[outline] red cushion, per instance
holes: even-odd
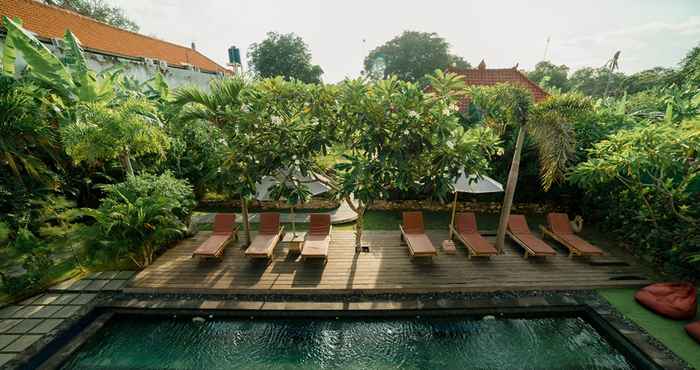
[[[661,315],[678,320],[687,320],[691,319],[695,316],[697,308],[696,289],[694,285],[690,283],[679,282],[681,283],[659,283],[650,285],[639,290],[635,295],[635,299],[641,304],[651,310]]]
[[[700,342],[700,321],[696,321],[685,326],[685,329],[689,335],[695,339],[696,341]]]

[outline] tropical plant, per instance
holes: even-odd
[[[66,153],[77,163],[84,161],[92,164],[105,160],[118,159],[128,176],[134,176],[132,159],[148,153],[164,156],[169,144],[169,138],[164,131],[156,110],[150,102],[141,98],[130,98],[115,106],[110,106],[99,102],[78,104],[75,110],[76,122],[64,125],[60,130]]]
[[[12,21],[7,17],[3,17],[3,24],[7,30],[6,40],[3,51],[3,70],[6,75],[14,76],[17,52],[20,52],[29,67],[28,76],[43,84],[58,95],[64,103],[70,105],[81,102],[107,101],[114,97],[114,86],[111,73],[104,77],[99,76],[88,67],[83,50],[77,37],[69,30],[65,31],[64,40],[65,49],[63,60],[54,54],[30,32],[24,29],[19,22]]]
[[[679,125],[668,122],[652,125],[645,125],[616,132],[593,146],[587,161],[577,165],[570,175],[570,180],[591,193],[607,197],[611,209],[606,215],[611,224],[624,226],[626,236],[638,243],[636,248],[651,252],[655,258],[677,255],[682,261],[700,262],[700,250],[697,242],[700,237],[697,232],[700,228],[700,164],[697,159],[700,152],[700,122],[692,120]]]
[[[82,234],[85,239],[90,253],[104,252],[116,260],[126,256],[139,267],[144,267],[150,264],[158,251],[166,244],[186,235],[190,215],[195,203],[191,188],[186,181],[174,178],[171,173],[167,172],[159,176],[146,173],[130,177],[125,182],[102,187],[106,194],[97,210],[87,211],[96,220],[95,224],[84,230]]]
[[[320,66],[311,64],[311,54],[307,45],[302,38],[292,33],[286,34],[282,34],[274,32],[268,32],[265,40],[259,43],[254,43],[250,45],[248,55],[250,68],[259,76],[265,78],[281,76],[287,79],[295,79],[307,83],[320,83],[323,72]]]
[[[520,161],[526,135],[530,136],[537,148],[540,166],[540,175],[543,187],[546,191],[556,182],[562,180],[570,162],[574,158],[575,140],[573,123],[580,117],[594,108],[590,99],[574,94],[564,94],[551,97],[535,106],[531,93],[523,87],[507,84],[500,84],[490,87],[471,87],[469,94],[474,105],[481,109],[486,125],[498,128],[499,132],[506,133],[508,127],[517,128],[517,137],[506,186],[497,235],[496,247],[502,251],[505,240],[505,230],[512,205],[520,168]]]
[[[375,79],[382,79],[392,75],[404,81],[429,83],[425,76],[430,74],[437,69],[443,70],[449,67],[463,68],[471,68],[470,64],[462,58],[449,52],[450,45],[446,40],[435,33],[412,31],[403,31],[405,32],[371,51],[364,60],[364,73],[369,77]]]
[[[44,161],[44,158],[56,159],[57,140],[55,132],[41,103],[41,99],[45,96],[45,92],[36,86],[28,82],[20,82],[6,76],[0,76],[0,166],[8,169],[17,181],[23,182],[22,178],[26,175],[45,182],[51,175],[51,171]]]
[[[430,79],[431,92],[426,92],[416,84],[399,80],[395,77],[371,83],[361,79],[345,81],[341,84],[339,100],[343,103],[338,117],[342,123],[341,136],[349,152],[335,167],[335,185],[338,195],[345,198],[359,215],[356,225],[356,249],[361,249],[363,217],[366,210],[374,201],[387,198],[392,190],[414,193],[428,193],[440,200],[452,191],[455,178],[463,171],[481,175],[488,167],[488,158],[498,150],[496,134],[487,128],[464,129],[459,122],[457,104],[464,92],[464,83],[460,77],[454,74],[445,74],[438,70]]]

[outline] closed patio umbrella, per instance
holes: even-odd
[[[483,175],[478,176],[473,174],[468,175],[463,172],[454,184],[454,190],[455,194],[453,204],[451,216],[449,238],[450,240],[452,237],[452,230],[454,226],[458,196],[459,192],[478,194],[501,192],[503,192],[503,186],[495,180],[487,176]]]

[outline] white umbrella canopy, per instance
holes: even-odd
[[[454,188],[455,193],[451,216],[449,237],[450,241],[452,239],[458,196],[459,192],[479,194],[503,192],[503,186],[495,180],[485,175],[479,175],[467,174],[462,171],[462,173],[455,183]]]
[[[270,196],[270,190],[272,186],[281,182],[286,175],[287,171],[284,172],[276,176],[265,176],[260,183],[256,183],[256,199],[264,201],[274,200]],[[302,176],[298,171],[292,176],[299,181],[305,184],[313,196],[328,192],[330,188],[313,177],[311,176]]]
[[[483,175],[479,176],[475,175],[462,173],[455,183],[454,188],[455,192],[460,192],[480,194],[487,193],[503,192],[503,185],[488,176]]]
[[[276,175],[263,177],[260,183],[256,183],[256,199],[266,201],[273,200],[270,196],[270,191],[273,185],[280,183],[288,176],[290,170],[284,170]],[[329,191],[331,189],[313,176],[302,176],[298,170],[294,170],[292,177],[305,185],[309,190],[312,196],[315,196]],[[294,208],[292,205],[291,210],[292,231],[295,236],[296,234]],[[315,175],[320,178],[324,179],[321,175]]]

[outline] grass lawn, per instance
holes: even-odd
[[[667,319],[653,313],[640,305],[635,301],[633,295],[637,289],[603,289],[597,291],[629,319],[634,322],[660,341],[695,368],[700,369],[700,345],[687,335],[683,327],[691,321],[679,321]],[[695,318],[700,320],[700,315]]]
[[[364,220],[364,226],[365,230],[397,230],[402,221],[402,211],[374,211],[370,210],[365,213]],[[423,211],[425,228],[436,230],[447,230],[450,218],[450,212],[446,211]],[[499,214],[476,214],[477,222],[480,230],[496,230],[499,219]],[[537,230],[537,225],[546,224],[545,216],[539,215],[527,215],[529,225],[532,230]],[[355,222],[333,226],[334,230],[353,230]],[[304,223],[296,223],[296,229],[300,231],[304,231],[308,229],[308,224]],[[207,230],[211,230],[212,224],[199,224],[198,229],[203,231]],[[257,230],[259,223],[250,223],[252,230]],[[291,224],[285,223],[285,230],[291,231]],[[288,213],[281,209],[280,213]],[[304,209],[303,213],[310,213]],[[324,212],[322,209],[316,212]]]

